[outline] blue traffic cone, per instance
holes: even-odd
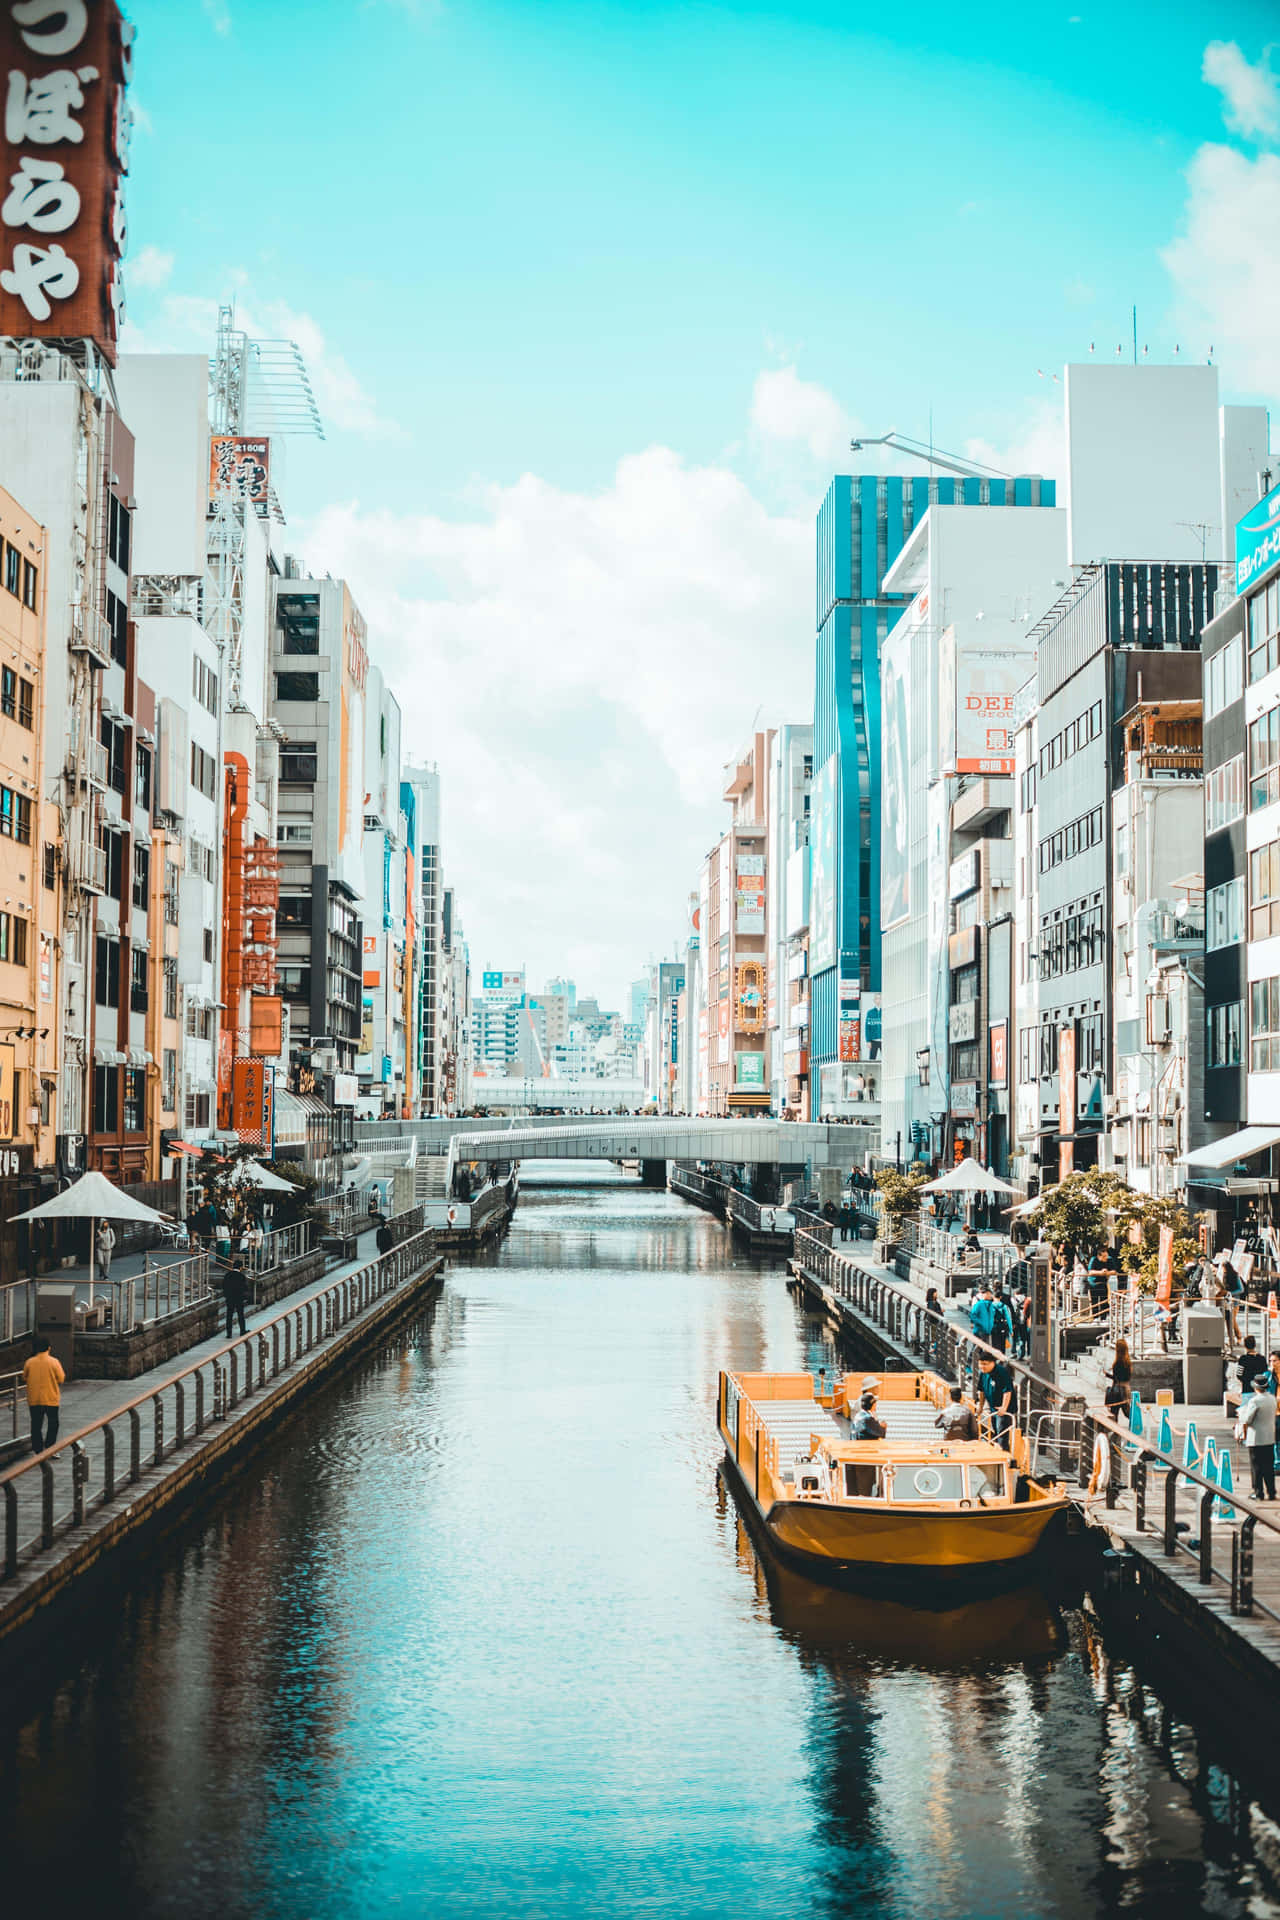
[[[1157,1445],[1160,1451],[1166,1454],[1171,1454],[1173,1450],[1173,1440],[1170,1411],[1166,1406],[1158,1410],[1160,1415]]]
[[[1195,1422],[1189,1421],[1184,1437],[1183,1468],[1197,1469],[1202,1465]],[[1193,1483],[1188,1479],[1189,1486]]]
[[[1233,1480],[1230,1451],[1224,1443],[1218,1455],[1217,1483],[1224,1493],[1233,1491]],[[1215,1504],[1214,1510],[1217,1517],[1224,1519],[1230,1519],[1235,1517],[1234,1507],[1228,1502],[1220,1498]]]

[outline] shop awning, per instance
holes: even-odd
[[[1256,1126],[1243,1129],[1179,1157],[1179,1163],[1192,1167],[1221,1170],[1280,1143],[1280,1128]]]

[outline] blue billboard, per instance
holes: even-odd
[[[1280,485],[1274,488],[1238,521],[1236,531],[1236,592],[1244,592],[1280,563]]]

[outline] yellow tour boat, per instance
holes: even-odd
[[[733,1476],[754,1510],[764,1535],[780,1555],[812,1576],[842,1585],[888,1579],[900,1583],[973,1580],[994,1584],[1028,1577],[1027,1562],[1068,1502],[1064,1490],[1030,1477],[1025,1435],[1013,1429],[1008,1450],[989,1437],[946,1441],[934,1423],[950,1399],[950,1386],[934,1374],[842,1375],[817,1392],[811,1374],[720,1373],[717,1418]],[[866,1381],[873,1381],[884,1439],[855,1440],[851,1428]]]

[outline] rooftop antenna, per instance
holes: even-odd
[[[1199,535],[1201,547],[1201,559],[1203,564],[1206,558],[1207,540],[1209,532],[1217,532],[1217,527],[1215,523],[1192,522],[1178,522],[1177,525]]]

